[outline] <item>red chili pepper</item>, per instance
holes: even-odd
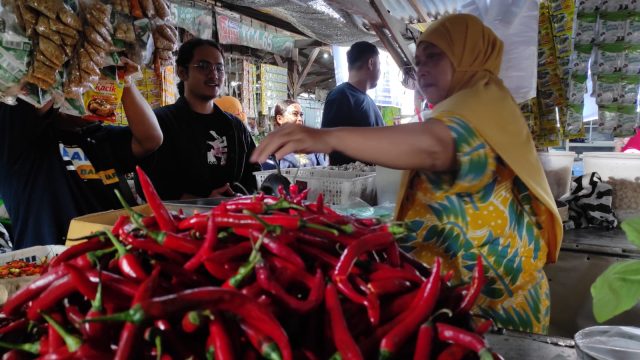
[[[251,253],[247,261],[239,267],[236,273],[232,276],[227,279],[222,286],[224,288],[239,288],[241,284],[252,272],[258,262],[262,259],[260,251],[259,252],[263,239],[259,238],[253,246]]]
[[[84,330],[83,332],[90,341],[99,341],[104,338],[107,332],[106,324],[99,322],[84,322]],[[99,282],[97,288],[96,294],[91,306],[91,307],[87,313],[86,319],[91,319],[100,317],[104,315],[102,300],[102,282]]]
[[[194,271],[197,267],[201,265],[204,260],[212,253],[217,243],[218,239],[218,230],[213,219],[213,216],[209,216],[209,222],[208,220],[207,230],[204,242],[195,255],[184,265],[184,269],[190,271]]]
[[[61,335],[58,332],[54,326],[48,325],[47,326],[48,344],[49,350],[47,350],[51,353],[55,352],[60,346],[65,346],[65,342]],[[58,322],[62,322],[62,316],[57,313],[51,313],[51,318]]]
[[[422,285],[419,294],[419,301],[416,307],[411,309],[412,315],[407,317],[387,334],[382,340],[380,347],[380,358],[391,358],[393,355],[407,339],[431,313],[436,304],[440,290],[441,282],[440,276],[441,264],[440,258],[436,258],[430,278]]]
[[[299,194],[297,196],[293,196],[293,198],[292,202],[296,204],[302,204],[303,201],[307,200],[310,189],[308,188],[304,190]]]
[[[322,272],[318,269],[312,282],[306,281],[302,276],[295,277],[310,289],[306,300],[301,300],[296,297],[289,295],[278,282],[273,279],[265,261],[260,261],[256,266],[256,273],[257,281],[264,290],[270,293],[285,304],[291,309],[299,313],[306,313],[320,304],[322,300],[322,294],[324,287],[324,281]]]
[[[433,342],[433,324],[428,322],[421,325],[418,332],[418,336],[416,342],[416,346],[413,359],[416,360],[420,360],[431,359],[431,353]]]
[[[99,272],[95,270],[91,270],[86,272],[92,282],[97,283],[104,281],[103,284],[108,291],[105,292],[105,294],[117,293],[119,295],[125,295],[131,298],[136,294],[138,288],[137,284],[131,281],[113,273],[107,271],[103,271]]]
[[[195,214],[190,217],[183,220],[178,224],[178,228],[180,231],[193,230],[197,232],[202,234],[206,233],[208,221],[209,216],[205,214]],[[220,214],[222,215],[227,213],[225,212]],[[218,208],[217,206],[213,211]]]
[[[270,360],[281,360],[282,357],[276,344],[267,336],[257,331],[253,328],[245,323],[241,323],[241,326],[249,341],[257,351],[261,354],[263,358]]]
[[[118,236],[119,235],[121,231],[126,225],[130,223],[130,217],[127,215],[120,215],[113,226],[111,230],[111,233],[116,236]]]
[[[11,322],[4,326],[0,328],[0,335],[10,334],[14,331],[21,330],[25,328],[26,328],[29,323],[27,319],[23,318]]]
[[[470,288],[466,295],[462,301],[457,311],[459,313],[464,313],[470,311],[481,292],[486,282],[484,272],[482,259],[481,255],[478,255],[476,267],[474,271]]]
[[[436,323],[438,337],[441,341],[448,342],[462,346],[477,353],[481,360],[492,360],[493,358],[492,354],[482,337],[478,335],[455,326],[443,323]]]
[[[263,247],[273,254],[282,258],[296,266],[300,270],[304,271],[305,267],[304,261],[299,257],[297,253],[290,248],[279,241],[279,239],[273,238],[257,230],[253,229],[249,233],[251,241],[255,244],[262,238],[262,243]]]
[[[151,254],[155,254],[160,255],[171,261],[178,263],[184,262],[184,259],[182,255],[168,248],[161,245],[156,241],[150,238],[146,237],[137,237],[131,233],[124,233],[120,232],[120,237],[125,244],[129,245],[133,248],[143,250]]]
[[[54,257],[49,264],[49,268],[54,268],[63,263],[69,261],[85,254],[92,251],[104,249],[108,246],[108,243],[98,236],[99,237],[94,237],[82,243],[77,244],[70,247],[60,254]]]
[[[455,275],[455,271],[453,270],[449,270],[444,276],[443,274],[442,280],[443,282],[448,283],[452,280]]]
[[[67,300],[64,301],[65,314],[68,322],[75,328],[81,332],[83,336],[87,336],[86,335],[83,328],[85,315],[79,311],[78,306],[70,304],[71,303]]]
[[[48,353],[48,339],[47,335],[43,335],[39,341],[31,343],[16,344],[3,341],[0,341],[0,348],[11,349],[18,352],[17,355],[17,359],[24,359],[24,353],[36,355],[44,355]]]
[[[77,267],[70,263],[63,264],[69,274],[74,285],[80,293],[92,301],[95,298],[98,286],[92,282],[87,276],[86,273],[84,273]]]
[[[331,241],[325,237],[317,236],[303,232],[296,232],[297,243],[301,243],[326,250],[331,250],[335,249],[335,242]]]
[[[299,186],[295,184],[291,184],[289,187],[289,193],[291,197],[295,197],[298,196],[299,192]]]
[[[411,283],[405,280],[401,279],[381,279],[369,282],[368,286],[372,291],[379,295],[391,294],[396,293],[403,292],[412,288],[413,287]]]
[[[331,327],[333,339],[337,349],[342,357],[342,359],[363,359],[363,357],[349,330],[342,311],[336,288],[332,283],[326,285],[325,294],[325,305],[330,317]]]
[[[367,304],[367,299],[356,291],[349,282],[348,277],[355,263],[359,256],[367,252],[386,247],[395,242],[393,236],[389,233],[375,233],[361,238],[355,241],[346,248],[341,257],[333,275],[333,279],[341,293],[347,297],[352,301],[358,303],[363,304]],[[369,317],[372,324],[377,324],[377,319]]]
[[[479,335],[483,335],[487,333],[492,328],[493,324],[493,323],[492,319],[486,319],[475,327],[474,332]]]
[[[138,165],[136,169],[142,190],[148,203],[156,217],[159,226],[162,231],[173,232],[177,232],[177,226],[169,212],[165,207],[147,175]]]
[[[214,349],[216,360],[225,360],[234,359],[233,350],[232,345],[221,318],[214,315],[214,317],[209,324],[209,337],[207,340],[207,350]]]
[[[82,340],[75,336],[70,333],[52,317],[42,312],[42,317],[46,320],[50,328],[53,327],[57,333],[63,340],[69,353],[72,353],[76,351],[80,348],[82,344]],[[50,337],[49,342],[53,341]],[[51,351],[51,343],[49,347]],[[56,349],[52,351],[58,351]]]
[[[27,311],[27,318],[32,321],[38,320],[40,317],[40,312],[47,311],[55,306],[63,299],[72,294],[77,290],[74,283],[71,280],[71,275],[66,275],[57,280],[43,292],[42,292],[38,298],[33,301]]]
[[[167,232],[159,232],[161,233],[153,234],[156,241],[165,247],[175,251],[187,254],[196,254],[203,242],[192,238],[187,234],[178,234]]]
[[[196,310],[190,311],[185,313],[182,319],[181,324],[182,329],[187,333],[192,333],[198,330],[202,322],[202,312]]]
[[[117,352],[114,359],[119,360],[123,360],[132,358],[132,351],[137,340],[137,335],[139,331],[139,325],[134,322],[127,322],[120,334]],[[132,306],[136,306],[145,301],[151,298],[155,289],[156,288],[160,273],[160,268],[156,267],[148,278],[142,282],[135,295],[132,301]],[[99,317],[91,319],[93,321],[102,319]]]
[[[119,253],[117,263],[119,269],[123,275],[134,280],[138,281],[142,281],[147,278],[147,275],[134,254],[128,252],[124,246],[114,235],[107,231],[107,235]]]
[[[369,279],[372,281],[394,279],[405,280],[414,283],[421,284],[424,280],[421,276],[414,271],[408,269],[392,267],[382,263],[374,263],[372,272]]]
[[[209,309],[213,311],[225,311],[233,313],[258,331],[269,335],[279,347],[284,360],[292,360],[292,352],[287,335],[270,311],[250,298],[236,290],[213,287],[202,287],[151,299],[143,302],[123,313],[106,316],[100,319],[106,321],[126,321],[140,323],[146,319],[165,318],[174,314],[192,310]]]
[[[464,356],[471,352],[470,350],[462,346],[456,344],[452,344],[447,347],[438,355],[437,360],[460,360],[464,358]]]

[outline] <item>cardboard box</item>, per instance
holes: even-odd
[[[119,209],[86,215],[75,218],[71,221],[68,231],[67,236],[66,246],[71,246],[81,242],[83,240],[73,241],[73,239],[78,239],[99,231],[106,230],[110,230],[120,215],[128,215],[125,209]],[[151,210],[146,204],[132,208],[136,211],[145,215],[151,215]]]

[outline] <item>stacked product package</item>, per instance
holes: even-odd
[[[605,0],[599,1],[583,0],[578,2],[578,14],[576,22],[576,46],[574,52],[574,74],[572,78],[572,87],[576,90],[571,92],[577,101],[580,92],[586,92],[586,86],[581,84],[586,81],[586,68],[590,65],[595,99],[598,106],[598,131],[618,137],[632,136],[638,123],[638,92],[640,85],[640,4],[635,1]]]

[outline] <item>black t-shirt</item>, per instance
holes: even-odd
[[[199,198],[207,198],[213,190],[228,184],[240,183],[249,193],[255,192],[257,185],[253,172],[261,170],[260,166],[249,162],[250,155],[256,147],[248,130],[239,119],[223,111],[216,105],[212,114],[201,114],[193,112],[185,98],[180,98],[175,104],[162,107],[154,111],[162,129],[164,138],[162,146],[153,154],[143,161],[143,167],[151,179],[158,193],[163,200],[177,200],[187,193]],[[233,189],[239,191],[238,186]]]
[[[384,126],[382,115],[373,100],[364,92],[347,82],[345,82],[332,90],[328,95],[324,107],[321,128],[347,127],[375,127]],[[335,152],[329,155],[331,165],[341,165],[351,163],[356,161],[339,152]]]
[[[39,117],[35,109],[29,104],[20,101],[14,106],[0,104],[0,196],[4,201],[12,221],[12,237],[14,250],[37,245],[63,244],[70,221],[74,217],[98,211],[106,210],[113,207],[104,204],[99,194],[107,190],[103,187],[92,187],[89,181],[80,178],[71,159],[64,160],[61,154],[60,140],[68,136],[59,132],[50,119],[56,115],[51,112],[43,117]],[[103,144],[109,145],[100,152],[118,151],[122,153],[115,158],[133,160],[131,148],[131,135],[128,129],[113,129],[106,127],[90,134],[76,133],[77,144],[89,143],[101,148]],[[128,145],[124,145],[128,137]]]

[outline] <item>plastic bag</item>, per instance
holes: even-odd
[[[601,74],[605,74],[617,72],[620,72],[623,64],[623,60],[625,49],[624,44],[603,44],[598,46],[596,56],[596,69],[597,73]]]
[[[21,79],[26,75],[28,69],[27,64],[31,47],[31,43],[28,39],[16,34],[8,33],[0,33],[0,92],[3,96],[2,102],[10,101],[19,93]]]
[[[569,88],[569,102],[575,104],[583,104],[584,100],[584,96],[587,91],[587,75],[575,74],[571,76]]]
[[[583,118],[583,114],[584,104],[569,104],[567,108],[566,124],[563,133],[565,139],[574,139],[581,138],[585,137],[585,132]]]
[[[589,13],[591,14],[579,14],[577,18],[576,30],[575,35],[575,42],[578,44],[587,44],[595,42],[597,31],[596,33],[597,23],[597,14]]]
[[[598,40],[602,43],[608,43],[621,42],[625,40],[626,14],[622,13],[604,13],[600,14],[599,23],[599,33]]]
[[[54,0],[29,0],[27,4],[39,12],[45,15],[50,18],[56,18],[56,16],[62,3],[62,2]]]
[[[599,105],[605,105],[617,103],[620,101],[620,92],[621,94],[620,84],[621,78],[619,74],[600,74],[595,77],[594,86],[596,94],[596,103]]]
[[[168,19],[171,15],[171,13],[168,4],[163,0],[153,0],[154,9],[156,14],[158,18],[164,20]]]
[[[634,327],[616,326],[597,326],[580,330],[575,336],[575,341],[577,350],[580,356],[584,357],[588,356],[598,360],[621,359],[636,359],[640,358],[640,329]]]
[[[640,13],[630,17],[627,21],[627,29],[625,35],[625,41],[632,43],[640,43]]]

